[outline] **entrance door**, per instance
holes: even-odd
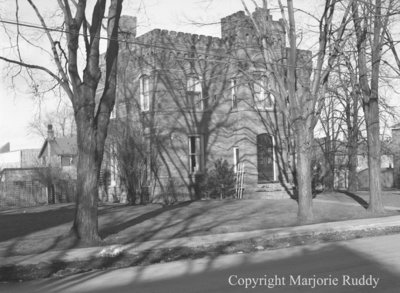
[[[262,133],[264,134],[257,135],[257,159],[258,179],[258,183],[263,183],[270,182],[274,180],[274,174],[273,151],[273,142],[272,137],[266,133]]]

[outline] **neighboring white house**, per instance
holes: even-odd
[[[9,147],[7,148],[2,148],[3,152],[0,152],[0,169],[13,168],[32,168],[38,166],[38,156],[40,149],[28,149],[16,150],[10,151]]]

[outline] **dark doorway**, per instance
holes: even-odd
[[[273,141],[272,136],[266,133],[261,134],[257,135],[257,161],[258,179],[258,183],[264,183],[274,181],[274,174],[273,151]]]

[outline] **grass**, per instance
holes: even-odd
[[[170,206],[162,206],[158,204],[152,204],[144,206],[104,205],[99,207],[99,231],[103,239],[102,245],[131,243],[159,239],[171,239],[180,237],[246,231],[297,225],[297,203],[292,200],[226,200],[216,201],[185,202]],[[56,250],[68,249],[83,246],[73,239],[66,237],[70,228],[74,214],[74,206],[65,204],[22,209],[12,209],[0,211],[0,256],[24,255]],[[371,217],[362,205],[344,205],[340,202],[357,203],[357,199],[341,193],[328,193],[319,195],[316,199],[327,199],[336,201],[337,203],[314,201],[314,223]],[[400,207],[400,194],[391,192],[384,195],[385,204],[396,205]]]

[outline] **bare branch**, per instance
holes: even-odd
[[[68,82],[69,80],[67,75],[64,71],[59,58],[55,43],[45,22],[43,18],[35,4],[34,4],[32,0],[27,0],[31,6],[34,10],[37,16],[41,23],[41,24],[45,31],[51,46],[52,51],[54,60],[60,75],[61,75],[61,83],[64,89],[65,88],[69,87]],[[71,98],[71,92],[70,90],[66,92]]]

